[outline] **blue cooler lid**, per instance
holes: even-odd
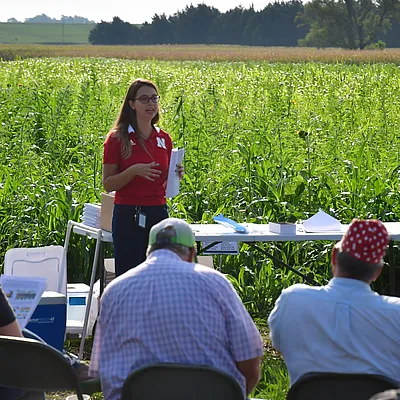
[[[45,291],[42,295],[42,296],[39,302],[39,305],[43,305],[66,304],[66,296],[60,293],[52,291]]]

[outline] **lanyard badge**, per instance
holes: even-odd
[[[140,207],[136,207],[135,209],[134,220],[136,225],[142,228],[145,228],[146,226],[146,214],[141,211]]]

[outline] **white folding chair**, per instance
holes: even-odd
[[[42,277],[47,278],[47,286],[46,290],[58,292],[67,296],[67,280],[66,253],[63,246],[44,246],[46,247],[28,248],[13,248],[7,251],[5,255],[4,266],[4,274],[9,275],[29,277]]]

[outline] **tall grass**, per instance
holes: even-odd
[[[102,190],[101,179],[102,142],[116,115],[129,82],[139,76],[154,79],[161,91],[162,127],[171,133],[176,146],[186,146],[185,166],[187,172],[180,195],[170,204],[172,214],[193,221],[211,222],[212,216],[221,211],[237,220],[262,223],[271,220],[293,221],[306,218],[322,208],[346,223],[354,217],[377,217],[387,221],[399,219],[399,93],[399,71],[396,65],[297,64],[177,62],[138,62],[101,59],[43,59],[0,63],[0,150],[1,156],[0,179],[0,255],[13,246],[28,246],[62,242],[67,219],[79,219],[84,202],[97,201]],[[329,244],[289,244],[273,246],[283,260],[326,277],[329,260]],[[227,258],[228,268],[237,274],[245,264],[254,274],[268,267],[268,277],[273,273],[286,285],[292,281],[292,275],[261,259],[245,246],[240,257]],[[71,257],[73,278],[88,276],[86,271],[82,272],[79,238],[73,238]]]
[[[305,219],[321,208],[347,224],[354,217],[400,220],[399,176],[400,158],[400,106],[400,74],[398,66],[393,64],[358,65],[311,63],[288,64],[253,62],[193,62],[125,61],[110,59],[28,59],[0,64],[0,260],[9,247],[63,244],[68,219],[79,220],[85,202],[98,202],[102,190],[101,181],[102,142],[118,111],[126,89],[133,78],[142,77],[154,80],[160,88],[162,118],[160,125],[172,135],[175,145],[186,148],[185,161],[186,175],[179,195],[169,203],[171,215],[193,222],[211,223],[214,215],[220,212],[239,221],[265,223],[269,221],[295,221]],[[300,279],[246,244],[242,244],[239,256],[225,256],[221,269],[227,273],[254,318],[264,322],[281,290]],[[263,249],[323,284],[329,277],[330,242],[262,244]],[[93,243],[72,234],[68,255],[69,281],[88,280]],[[272,377],[273,360],[264,364],[264,378],[272,385],[266,385],[261,393],[282,398],[287,387],[287,375],[282,365],[274,369],[280,372]],[[387,275],[375,286],[382,292],[387,292]]]

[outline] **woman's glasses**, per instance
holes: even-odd
[[[139,100],[142,104],[145,104],[149,103],[150,99],[153,103],[158,103],[160,98],[160,96],[155,94],[151,96],[145,95],[143,95],[137,98],[135,98],[135,100]]]

